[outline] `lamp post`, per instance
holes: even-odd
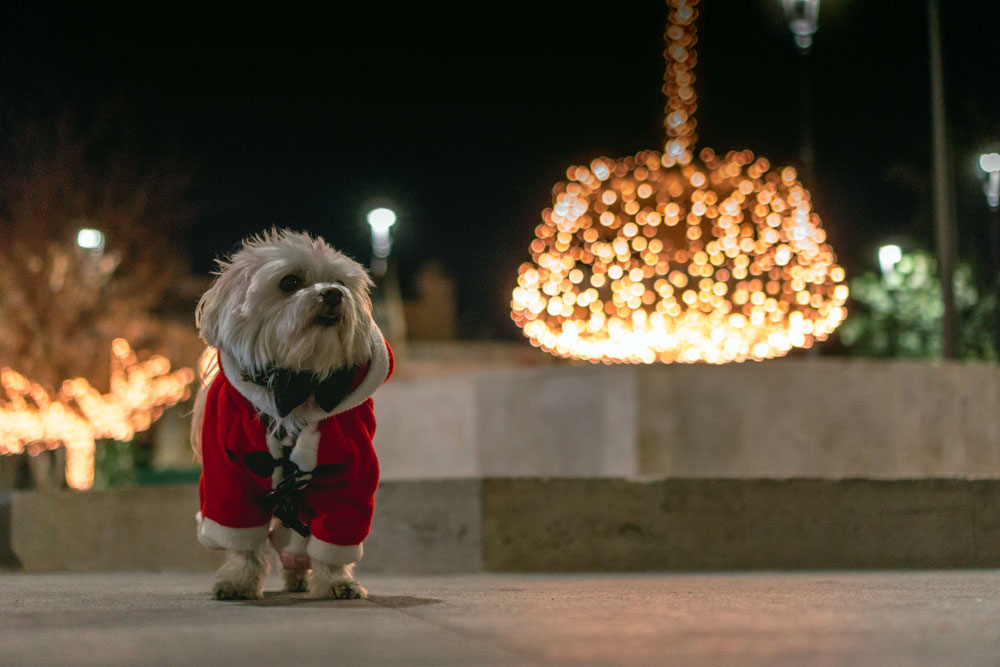
[[[884,278],[889,281],[888,276],[893,273],[895,267],[902,257],[902,252],[900,246],[893,244],[889,244],[879,247],[878,254],[879,264]]]
[[[392,242],[390,231],[397,221],[396,211],[386,207],[376,207],[367,212],[366,219],[371,228],[372,242],[372,256],[371,269],[375,285],[373,297],[373,316],[381,329],[393,346],[397,361],[405,354],[405,339],[406,335],[405,316],[399,283],[394,264],[390,262]]]
[[[811,116],[811,78],[809,53],[813,42],[813,36],[818,28],[819,0],[781,0],[788,27],[793,36],[799,54],[798,58],[800,105],[799,121],[800,127],[799,169],[805,183],[809,184],[811,200],[815,203],[818,192],[817,180],[815,176],[815,152]],[[820,348],[815,346],[809,349],[808,354],[814,357],[819,356]]]
[[[795,42],[801,52],[806,53],[811,48],[813,36],[817,30],[818,22],[819,0],[782,0],[783,9],[790,29],[795,37]]]
[[[104,258],[104,253],[106,238],[99,229],[83,227],[78,230],[76,237],[76,244],[82,253],[82,274],[85,279],[99,289],[103,282],[102,269],[101,265]]]
[[[391,241],[390,230],[395,224],[397,220],[397,215],[392,209],[381,207],[370,210],[365,217],[371,228],[372,240],[372,270],[374,275],[378,277],[384,276],[388,268],[388,259],[391,249]]]
[[[932,157],[932,193],[938,269],[942,297],[943,315],[942,320],[943,356],[947,359],[957,359],[957,320],[953,281],[954,259],[954,218],[952,186],[949,175],[947,120],[946,116],[939,0],[927,0],[929,45]]]
[[[801,164],[800,170],[804,178],[804,182],[808,182],[814,202],[817,192],[815,173],[815,154],[811,118],[811,80],[809,68],[810,62],[808,55],[811,50],[814,35],[818,28],[819,0],[782,0],[784,14],[799,53],[800,103],[800,145],[799,157]]]
[[[899,245],[892,244],[886,244],[879,247],[878,252],[878,260],[884,283],[890,299],[890,308],[888,322],[888,353],[891,358],[897,356],[898,320],[897,316],[898,306],[897,290],[899,278],[895,271],[896,266],[902,258],[902,251]]]
[[[991,287],[995,297],[994,318],[994,328],[995,350],[1000,360],[1000,154],[994,152],[980,155],[979,164],[983,172],[987,175],[987,179],[983,187],[990,213],[989,235],[991,260],[990,265]]]
[[[87,250],[95,251],[99,253],[104,250],[105,242],[105,238],[102,232],[96,229],[88,228],[83,228],[78,231],[76,241],[77,245],[81,248]]]

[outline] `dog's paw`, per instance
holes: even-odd
[[[318,599],[367,599],[367,590],[362,587],[355,577],[353,564],[343,565],[330,565],[314,561],[309,586],[310,597]]]
[[[263,581],[268,571],[268,563],[261,550],[253,551],[230,551],[222,566],[218,570],[213,588],[213,593],[216,599],[222,600],[261,599],[263,595]]]
[[[367,599],[368,593],[366,589],[355,579],[343,579],[325,582],[321,585],[317,585],[315,581],[310,591],[310,597],[318,599]]]
[[[309,586],[310,597],[320,599],[367,599],[367,591],[362,587],[353,574],[353,565],[329,565],[315,562]]]
[[[304,592],[308,590],[308,576],[309,570],[301,569],[285,569],[284,576],[285,585],[284,590],[287,592]]]
[[[244,581],[226,580],[217,580],[213,587],[213,593],[216,599],[221,600],[253,600],[262,599],[263,593],[262,586],[258,584],[250,583]]]

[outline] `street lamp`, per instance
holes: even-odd
[[[893,244],[887,244],[882,246],[878,250],[878,258],[883,277],[889,276],[893,271],[896,265],[902,258],[902,252],[900,246]]]
[[[782,0],[785,17],[799,52],[798,65],[800,101],[800,141],[799,156],[801,163],[800,170],[812,191],[812,200],[816,202],[817,186],[815,175],[815,152],[812,127],[811,104],[811,79],[810,64],[808,55],[811,49],[814,35],[818,28],[819,0]]]
[[[91,250],[99,252],[103,250],[105,243],[105,238],[102,232],[96,229],[88,228],[83,228],[78,231],[76,242],[79,247],[86,250]]]
[[[993,210],[1000,208],[1000,154],[994,152],[980,155],[979,163],[982,170],[988,174],[988,180],[984,185],[984,189],[989,207]]]
[[[899,323],[898,318],[898,288],[900,284],[899,277],[895,272],[895,268],[902,258],[902,251],[899,245],[893,244],[886,244],[879,247],[878,252],[878,260],[890,302],[890,310],[888,314],[888,325],[887,329],[888,339],[888,355],[894,358],[897,354],[897,343]]]
[[[372,298],[373,315],[377,324],[392,343],[396,357],[399,360],[405,353],[405,341],[406,335],[405,316],[396,268],[390,265],[389,258],[392,245],[390,230],[397,222],[397,213],[390,208],[379,206],[368,211],[366,219],[371,228],[372,240],[372,253],[371,272],[374,278],[375,288]]]
[[[983,186],[990,212],[990,222],[989,233],[991,257],[991,274],[993,291],[995,299],[995,350],[1000,361],[1000,154],[994,152],[982,154],[979,160],[980,168],[986,173],[987,179]]]
[[[794,36],[796,44],[802,52],[807,52],[812,45],[813,36],[817,30],[818,22],[819,0],[782,0],[785,16],[790,29]]]
[[[372,270],[377,277],[385,274],[388,266],[387,260],[391,250],[391,242],[390,229],[396,223],[397,217],[396,213],[391,209],[383,207],[379,207],[368,212],[366,218],[371,228],[372,238],[372,249],[373,253]]]

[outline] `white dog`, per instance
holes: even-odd
[[[352,573],[370,527],[379,470],[372,442],[375,426],[371,395],[393,372],[393,354],[373,320],[369,292],[373,284],[362,266],[318,239],[302,233],[274,230],[246,240],[230,260],[220,262],[216,279],[197,305],[196,320],[203,340],[214,349],[196,401],[191,441],[203,460],[197,533],[201,544],[230,551],[212,589],[218,599],[260,599],[268,562],[264,552],[269,537],[282,558],[287,591],[308,589],[313,597],[355,598],[367,595]]]

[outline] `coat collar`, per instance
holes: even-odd
[[[253,394],[258,387],[267,389],[281,418],[287,415],[295,407],[314,395],[319,408],[328,416],[348,411],[363,403],[386,381],[393,371],[394,362],[391,349],[377,326],[373,324],[369,334],[371,354],[368,364],[355,368],[343,369],[315,385],[307,373],[299,375],[292,371],[273,368],[260,373],[252,373],[242,370],[232,356],[220,350],[219,365],[222,373],[244,398],[255,405]],[[296,402],[290,408],[283,401]]]

